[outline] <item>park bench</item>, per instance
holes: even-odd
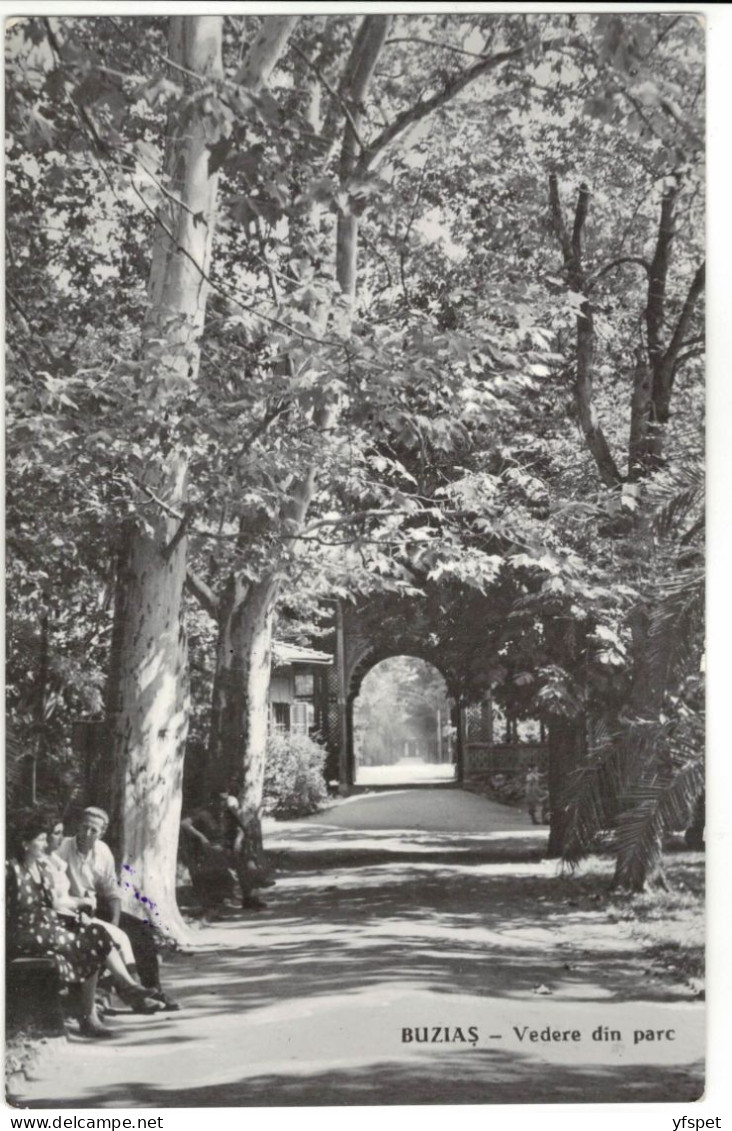
[[[6,1031],[9,1035],[18,1032],[37,1032],[46,1036],[64,1035],[64,1017],[60,993],[61,984],[55,964],[51,958],[18,956],[9,959],[6,970]]]

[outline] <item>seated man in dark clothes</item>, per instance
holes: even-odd
[[[194,893],[206,912],[210,912],[232,895],[234,874],[239,881],[242,908],[256,910],[264,909],[267,905],[254,894],[256,888],[271,886],[275,882],[267,876],[264,860],[258,821],[246,819],[246,811],[241,808],[236,798],[225,790],[211,795],[210,803],[194,811],[184,819],[181,826],[184,858],[190,872]]]
[[[83,897],[93,895],[96,901],[98,917],[121,927],[129,939],[136,963],[129,972],[138,977],[141,984],[152,991],[150,996],[161,1002],[166,1010],[175,1011],[181,1007],[160,988],[159,965],[152,926],[148,921],[122,911],[122,892],[117,879],[113,857],[109,848],[101,839],[109,824],[109,818],[104,810],[94,807],[85,808],[75,836],[65,838],[55,852],[67,865],[71,896]]]

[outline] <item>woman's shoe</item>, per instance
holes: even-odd
[[[81,1036],[93,1039],[110,1039],[115,1035],[113,1031],[102,1024],[97,1015],[89,1015],[81,1018],[79,1024],[79,1032]]]
[[[147,996],[152,999],[158,1004],[158,1008],[167,1012],[175,1012],[180,1011],[181,1005],[160,989],[146,989]]]
[[[132,1012],[147,1015],[163,1011],[163,1007],[152,992],[141,986],[123,986],[116,989],[121,1000],[131,1008]]]

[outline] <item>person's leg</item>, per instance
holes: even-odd
[[[116,949],[112,949],[107,956],[105,960],[105,966],[112,976],[116,988],[121,989],[130,988],[136,991],[143,991],[144,987],[136,980],[131,971],[124,963],[119,953]]]
[[[100,919],[95,918],[90,921],[99,926],[107,932],[120,955],[125,966],[131,973],[131,969],[135,964],[135,960],[131,945],[128,937],[122,929],[115,925]]]
[[[123,912],[120,918],[120,926],[129,939],[135,961],[135,968],[129,971],[133,976],[137,976],[143,987],[149,991],[149,996],[162,1003],[166,1011],[176,1011],[180,1008],[179,1004],[163,991],[160,984],[159,965],[154,939],[154,935],[150,924],[137,919],[133,916]]]
[[[96,1038],[110,1038],[114,1033],[100,1022],[97,1012],[95,996],[96,992],[98,973],[94,973],[81,984],[80,995],[80,1019],[79,1023],[80,1033],[84,1036]]]
[[[147,988],[160,990],[159,965],[152,930],[148,924],[126,913],[122,913],[119,926],[128,937],[139,979],[142,985]]]
[[[137,1013],[151,1014],[160,1011],[164,1008],[163,1003],[156,999],[156,991],[151,991],[142,986],[125,964],[117,950],[113,948],[106,957],[105,964],[112,977],[118,996]]]
[[[236,872],[241,892],[241,908],[257,910],[266,908],[267,904],[256,895],[257,882],[257,876],[251,862],[245,860],[237,854],[236,867]]]
[[[254,846],[251,839],[247,838],[242,830],[239,830],[233,847],[229,855],[230,863],[236,873],[241,892],[241,905],[242,909],[258,910],[265,909],[268,905],[258,897],[255,890],[259,874],[256,858],[253,856]]]

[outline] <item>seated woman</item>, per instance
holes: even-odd
[[[81,985],[80,1031],[82,1035],[95,1038],[109,1038],[114,1034],[101,1023],[97,1014],[95,1000],[96,983],[100,970],[106,967],[110,971],[116,987],[121,988],[126,1000],[136,1003],[145,999],[145,991],[135,983],[127,971],[108,934],[95,924],[79,925],[74,931],[64,927],[53,907],[53,900],[47,867],[44,863],[48,849],[47,821],[40,815],[33,815],[24,822],[11,841],[11,858],[7,865],[6,888],[9,933],[8,938],[14,956],[48,957],[54,961],[62,982]]]

